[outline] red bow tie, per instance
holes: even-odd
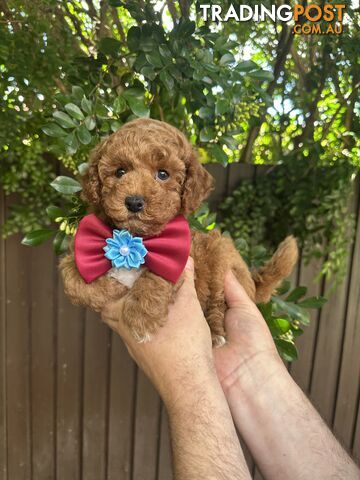
[[[113,267],[136,268],[143,264],[152,272],[175,284],[183,271],[190,252],[191,236],[188,223],[184,216],[180,215],[171,220],[159,235],[150,237],[134,237],[125,230],[113,230],[93,214],[88,214],[80,221],[75,238],[75,261],[79,272],[86,283],[90,283],[104,274]]]

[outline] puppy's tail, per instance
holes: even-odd
[[[252,276],[256,286],[256,292],[255,299],[256,303],[265,303],[269,301],[271,296],[284,279],[290,275],[298,259],[298,249],[296,241],[293,236],[288,236],[279,246],[270,260],[262,267],[252,272]]]

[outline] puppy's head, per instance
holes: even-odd
[[[163,122],[147,119],[138,119],[125,125],[98,145],[91,157],[88,172],[83,178],[83,196],[98,214],[102,214],[114,227],[128,229],[131,233],[145,236],[158,234],[172,218],[181,213],[185,215],[194,211],[207,196],[213,186],[213,179],[198,161],[192,147],[182,133],[175,128]]]

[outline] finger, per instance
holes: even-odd
[[[239,307],[250,306],[254,305],[252,301],[251,301],[243,287],[242,287],[231,270],[229,270],[225,276],[225,282],[224,287],[225,299],[227,304],[229,308]]]
[[[186,263],[184,271],[185,275],[185,279],[189,280],[188,281],[193,283],[194,281],[194,262],[192,258],[192,257],[189,256]]]
[[[184,293],[184,292],[189,293],[195,293],[194,271],[194,265],[193,258],[189,257],[185,266],[183,276],[183,283],[179,289],[178,295],[179,294],[180,295]]]
[[[120,299],[109,303],[103,308],[101,313],[102,321],[107,324],[110,328],[116,332],[125,340],[129,335],[128,329],[127,329],[122,320],[122,310],[124,302],[124,297]]]

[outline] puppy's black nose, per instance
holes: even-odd
[[[134,213],[141,211],[144,207],[145,201],[143,196],[139,196],[135,195],[137,196],[127,196],[125,199],[125,204],[128,210]]]

